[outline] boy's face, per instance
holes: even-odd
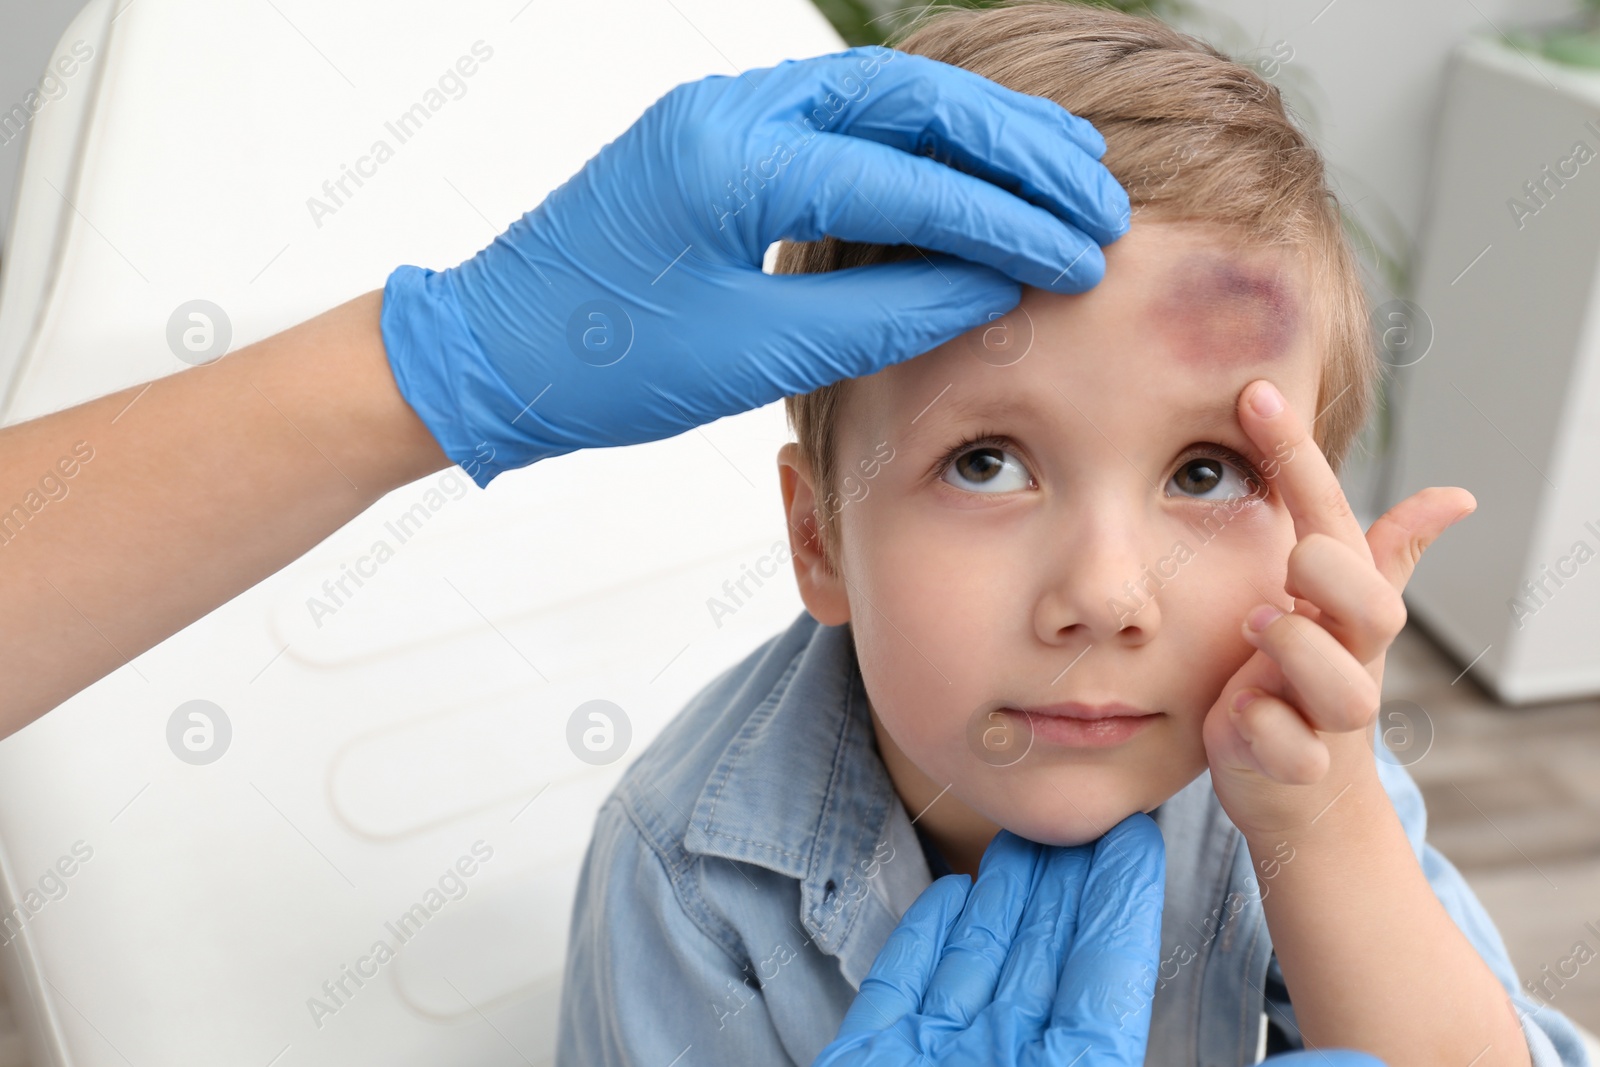
[[[1206,769],[1202,722],[1225,682],[1256,651],[1239,633],[1244,614],[1263,600],[1290,608],[1283,586],[1295,529],[1273,481],[1285,455],[1260,454],[1237,421],[1238,394],[1253,379],[1268,378],[1310,425],[1320,372],[1319,317],[1302,262],[1287,250],[1230,244],[1211,226],[1137,220],[1128,234],[1105,249],[1106,277],[1088,293],[1062,296],[1028,288],[1020,306],[1002,320],[848,386],[837,423],[841,547],[834,577],[823,572],[816,542],[799,534],[817,501],[793,444],[780,451],[780,471],[801,593],[811,614],[828,626],[850,621],[881,752],[905,806],[957,862],[974,862],[998,825],[1038,842],[1067,845],[1095,839],[1131,812],[1154,809]],[[1071,738],[1071,724],[1013,711],[1063,703],[1122,703],[1155,713],[1128,739],[1091,747]]]

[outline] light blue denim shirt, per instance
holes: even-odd
[[[598,814],[577,890],[560,1012],[557,1063],[566,1067],[809,1064],[833,1038],[859,984],[906,908],[932,882],[928,860],[878,754],[849,626],[825,627],[803,612],[793,624],[704,688],[630,767]],[[1205,773],[1151,813],[1163,833],[1167,856],[1162,948],[1146,1064],[1235,1067],[1256,1062],[1263,1010],[1295,1049],[1301,1045],[1266,927],[1258,882],[1242,835],[1226,816]],[[1497,929],[1455,868],[1426,841],[1422,795],[1403,766],[1380,760],[1381,776],[1432,887],[1514,1000],[1536,1067],[1587,1067],[1580,1041],[1567,1018],[1523,995]]]

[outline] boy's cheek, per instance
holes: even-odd
[[[943,662],[935,652],[963,640],[961,620],[989,620],[990,626],[1000,621],[992,616],[990,604],[1003,577],[973,553],[970,545],[965,551],[931,536],[927,530],[865,530],[847,554],[854,564],[847,578],[861,591],[879,625],[888,626],[890,621],[904,634],[904,638],[936,662]],[[962,606],[959,616],[949,609],[956,604]],[[861,507],[870,508],[871,497]]]
[[[1247,611],[1265,599],[1285,600],[1284,586],[1288,572],[1288,557],[1295,543],[1292,519],[1285,514],[1249,528],[1228,529],[1209,543],[1201,544],[1177,577],[1160,594],[1173,604],[1174,618],[1182,617],[1185,627],[1198,633],[1213,634],[1232,648],[1231,637]]]

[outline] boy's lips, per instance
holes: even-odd
[[[1131,739],[1151,725],[1160,714],[1122,703],[1091,705],[1075,702],[1067,702],[1020,709],[1004,708],[1007,713],[1021,717],[1026,724],[1030,746],[1034,739],[1071,748],[1104,748],[1117,746]]]
[[[1161,714],[1130,705],[1116,702],[1100,705],[1091,705],[1078,702],[1061,703],[1008,709],[1020,711],[1032,716],[1092,721],[1110,718],[1135,718]]]

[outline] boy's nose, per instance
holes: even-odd
[[[1114,516],[1099,508],[1099,514],[1074,520],[1057,543],[1040,557],[1041,585],[1035,608],[1037,630],[1042,641],[1056,644],[1117,642],[1132,645],[1150,640],[1162,624],[1158,592],[1175,577],[1182,558],[1169,545],[1165,551],[1151,554],[1145,534],[1130,518]]]

